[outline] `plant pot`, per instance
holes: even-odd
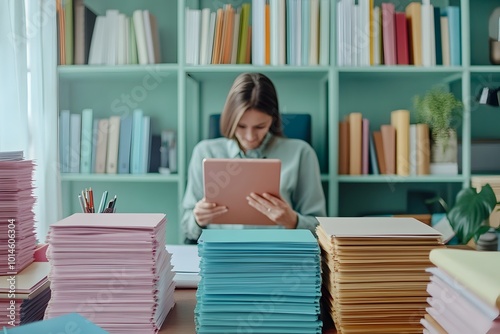
[[[457,163],[458,159],[458,142],[457,138],[456,131],[450,129],[449,137],[445,138],[441,138],[432,141],[431,148],[431,163]]]

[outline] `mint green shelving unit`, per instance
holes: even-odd
[[[60,66],[58,70],[59,78],[59,108],[79,112],[85,108],[93,108],[95,117],[102,117],[129,112],[134,109],[122,101],[122,94],[135,95],[133,102],[152,117],[153,133],[158,135],[163,128],[175,128],[178,134],[178,173],[171,175],[148,174],[144,175],[66,174],[61,175],[64,216],[80,211],[76,196],[82,188],[91,186],[97,194],[106,189],[113,195],[118,194],[117,208],[121,212],[162,212],[167,214],[167,243],[181,243],[184,239],[180,225],[182,200],[187,179],[187,168],[194,144],[207,137],[209,115],[221,112],[229,86],[240,72],[262,72],[269,76],[277,86],[282,113],[311,113],[313,121],[313,145],[320,162],[323,186],[328,202],[328,215],[339,216],[399,212],[406,211],[408,194],[415,191],[434,192],[451,202],[459,189],[470,184],[471,140],[477,138],[500,139],[496,124],[500,124],[500,113],[498,108],[477,105],[474,101],[480,87],[486,84],[500,87],[500,67],[489,65],[488,52],[487,20],[493,8],[500,4],[485,0],[477,1],[471,6],[471,0],[451,1],[431,1],[435,6],[456,5],[461,7],[462,66],[446,67],[383,66],[371,67],[340,67],[336,65],[336,42],[335,5],[331,5],[330,66],[278,66],[222,65],[193,66],[185,64],[185,8],[218,8],[224,3],[240,5],[242,1],[199,1],[181,0],[173,1],[151,0],[146,1],[86,0],[86,4],[99,14],[105,13],[106,9],[116,8],[130,16],[135,9],[150,9],[157,17],[161,39],[162,63],[153,65],[95,66]],[[405,177],[382,175],[353,176],[337,175],[338,155],[338,121],[352,111],[362,112],[370,121],[371,131],[390,121],[389,112],[395,109],[412,109],[412,97],[425,91],[435,84],[446,84],[464,103],[465,109],[462,125],[459,130],[463,160],[460,174],[455,176],[415,176]],[[398,1],[395,9],[401,11],[411,1]],[[375,0],[375,6],[383,1]]]

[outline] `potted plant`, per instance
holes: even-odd
[[[490,225],[489,218],[497,203],[496,196],[491,186],[486,183],[479,192],[474,188],[471,187],[462,189],[457,195],[455,203],[452,208],[448,210],[446,203],[442,199],[438,199],[446,211],[447,218],[458,240],[458,244],[467,244],[473,238],[477,241],[480,236],[493,228]]]
[[[461,120],[463,108],[463,103],[459,100],[450,92],[441,87],[435,87],[426,92],[422,97],[418,95],[414,97],[413,101],[418,123],[428,124],[432,138],[431,162],[457,162],[457,139],[456,130]]]

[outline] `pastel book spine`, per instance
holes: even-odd
[[[460,24],[460,8],[456,6],[447,6],[446,9],[446,13],[448,17],[449,44],[450,50],[450,62],[451,66],[461,66],[461,59]]]
[[[69,173],[79,173],[80,165],[80,156],[81,134],[81,114],[71,114],[70,117],[70,163],[69,167],[70,167]]]
[[[354,175],[360,175],[362,172],[362,114],[358,112],[353,112],[349,114],[349,173],[349,174]]]
[[[433,60],[434,38],[434,32],[433,25],[434,27],[433,18],[433,7],[430,3],[430,0],[423,0],[423,3],[421,5],[421,13],[422,25],[421,23],[422,31],[422,66],[432,66],[433,64],[432,58]]]
[[[407,176],[410,174],[409,159],[409,138],[410,116],[410,112],[407,110],[396,110],[391,112],[391,125],[395,128],[396,134],[396,174],[402,176]]]
[[[417,134],[417,175],[426,175],[430,174],[430,139],[429,128],[427,124],[416,124]]]
[[[386,164],[386,174],[394,175],[396,172],[396,131],[393,125],[382,125],[381,128],[382,139],[383,143],[385,160]]]
[[[409,65],[409,55],[408,34],[406,14],[403,12],[396,12],[395,15],[396,37],[397,63],[399,65]]]
[[[442,61],[444,66],[450,66],[451,61],[450,58],[450,53],[449,26],[448,21],[449,21],[447,16],[441,16],[440,18],[441,34],[441,43]]]
[[[386,162],[383,142],[382,135],[381,131],[374,131],[372,135],[374,144],[378,168],[380,174],[387,174]]]
[[[415,124],[410,124],[409,133],[409,161],[410,175],[417,175],[417,146],[418,148],[417,141],[417,125]]]
[[[127,115],[122,117],[120,123],[120,133],[118,155],[118,174],[126,174],[130,173],[130,160],[132,137],[132,129],[133,119],[131,115]]]
[[[369,160],[371,174],[375,175],[379,175],[380,173],[378,166],[377,157],[377,155],[375,149],[374,137],[370,135],[369,142],[369,154],[370,162]]]
[[[151,27],[150,16],[149,10],[143,10],[142,13],[143,17],[144,33],[145,31],[146,42],[147,58],[148,64],[154,64],[155,62],[154,50],[153,41],[153,36]]]
[[[143,111],[139,109],[135,109],[133,113],[132,136],[132,144],[130,160],[130,170],[132,174],[139,174],[141,171],[141,150],[142,134],[141,136],[143,126],[142,125]]]
[[[142,120],[142,128],[141,137],[142,137],[141,144],[141,154],[140,169],[140,173],[147,173],[149,169],[149,157],[151,142],[151,135],[150,128],[151,120],[150,116],[144,116]]]
[[[369,170],[369,120],[363,117],[362,122],[362,174],[368,174]]]
[[[98,127],[98,138],[97,143],[96,154],[95,173],[105,173],[106,169],[106,165],[107,145],[108,137],[109,119],[100,119]]]
[[[252,60],[252,64],[257,65],[265,65],[265,23],[264,25],[265,17],[265,0],[252,0],[251,8],[252,12],[251,14],[252,24],[251,23],[252,31],[251,35],[252,41],[251,46]]]
[[[106,164],[106,173],[111,174],[117,174],[118,152],[120,133],[120,116],[112,116],[109,118],[108,139],[107,155]]]
[[[93,121],[92,140],[92,149],[91,168],[91,172],[95,174],[96,160],[96,156],[98,139],[99,131],[99,119],[94,119]]]
[[[383,40],[384,62],[385,65],[397,65],[396,45],[395,24],[395,5],[392,3],[382,3],[381,5],[383,25]]]
[[[139,64],[148,64],[148,51],[146,37],[146,33],[144,27],[144,23],[143,14],[141,10],[135,10],[133,13],[133,24],[135,29],[135,33],[137,46],[138,60]]]
[[[309,1],[302,1],[301,24],[301,34],[302,38],[301,51],[301,65],[305,66],[309,65],[309,56],[310,34],[310,16],[311,16],[310,12],[311,10]]]
[[[339,165],[338,169],[339,174],[344,175],[349,174],[349,122],[346,120],[339,122]]]
[[[441,23],[441,17],[440,13],[441,11],[440,7],[434,7],[434,29],[435,51],[435,55],[436,65],[443,65],[442,52],[442,44]]]
[[[59,138],[60,160],[60,169],[62,173],[68,173],[70,169],[69,167],[70,163],[70,110],[63,110],[60,112],[59,125]]]
[[[93,109],[84,109],[82,112],[81,144],[80,155],[81,155],[80,164],[80,173],[92,173],[92,153],[93,119]]]
[[[405,11],[408,22],[408,29],[409,27],[408,35],[410,38],[409,42],[410,48],[410,64],[418,66],[422,66],[422,31],[421,8],[421,3],[417,2],[412,2],[407,5]]]
[[[320,39],[319,52],[319,61],[320,65],[325,66],[329,65],[330,49],[329,51],[330,44],[329,39],[330,41],[330,0],[320,0],[320,36],[319,41]]]

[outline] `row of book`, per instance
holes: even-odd
[[[172,130],[163,130],[161,136],[151,134],[151,117],[144,114],[141,109],[134,110],[131,115],[117,116],[112,116],[108,118],[94,118],[93,109],[84,109],[81,114],[77,113],[72,113],[68,110],[61,110],[59,121],[59,143],[61,172],[68,173],[142,174],[150,172],[158,173],[163,171],[173,173],[177,171],[177,158],[176,132]]]
[[[384,2],[379,6],[373,6],[373,0],[368,0],[340,0],[337,4],[337,54],[339,66],[407,65],[428,66],[442,65],[447,66],[459,66],[461,62],[460,11],[459,6],[448,6],[442,7],[434,6],[427,0],[410,2],[402,11],[398,11],[394,3]]]
[[[63,65],[82,64],[100,64],[111,65],[134,64],[152,64],[161,62],[160,40],[156,17],[147,10],[135,10],[131,18],[115,9],[108,9],[105,16],[98,16],[84,4],[84,0],[57,0],[56,11],[57,15],[58,51],[59,64]]]
[[[329,65],[330,16],[330,0],[278,0],[274,1],[254,0],[250,3],[245,3],[237,8],[230,4],[226,4],[212,13],[209,8],[197,9],[187,8],[185,13],[186,39],[186,63],[194,65],[217,64],[242,64],[251,63],[255,65],[293,65],[297,66],[314,65]]]
[[[382,174],[406,176],[413,175],[426,175],[431,173],[429,128],[427,124],[410,124],[410,112],[406,110],[396,110],[391,112],[391,124],[384,124],[380,126],[380,130],[370,131],[370,121],[358,112],[350,113],[344,120],[339,122],[339,174],[349,175]]]

